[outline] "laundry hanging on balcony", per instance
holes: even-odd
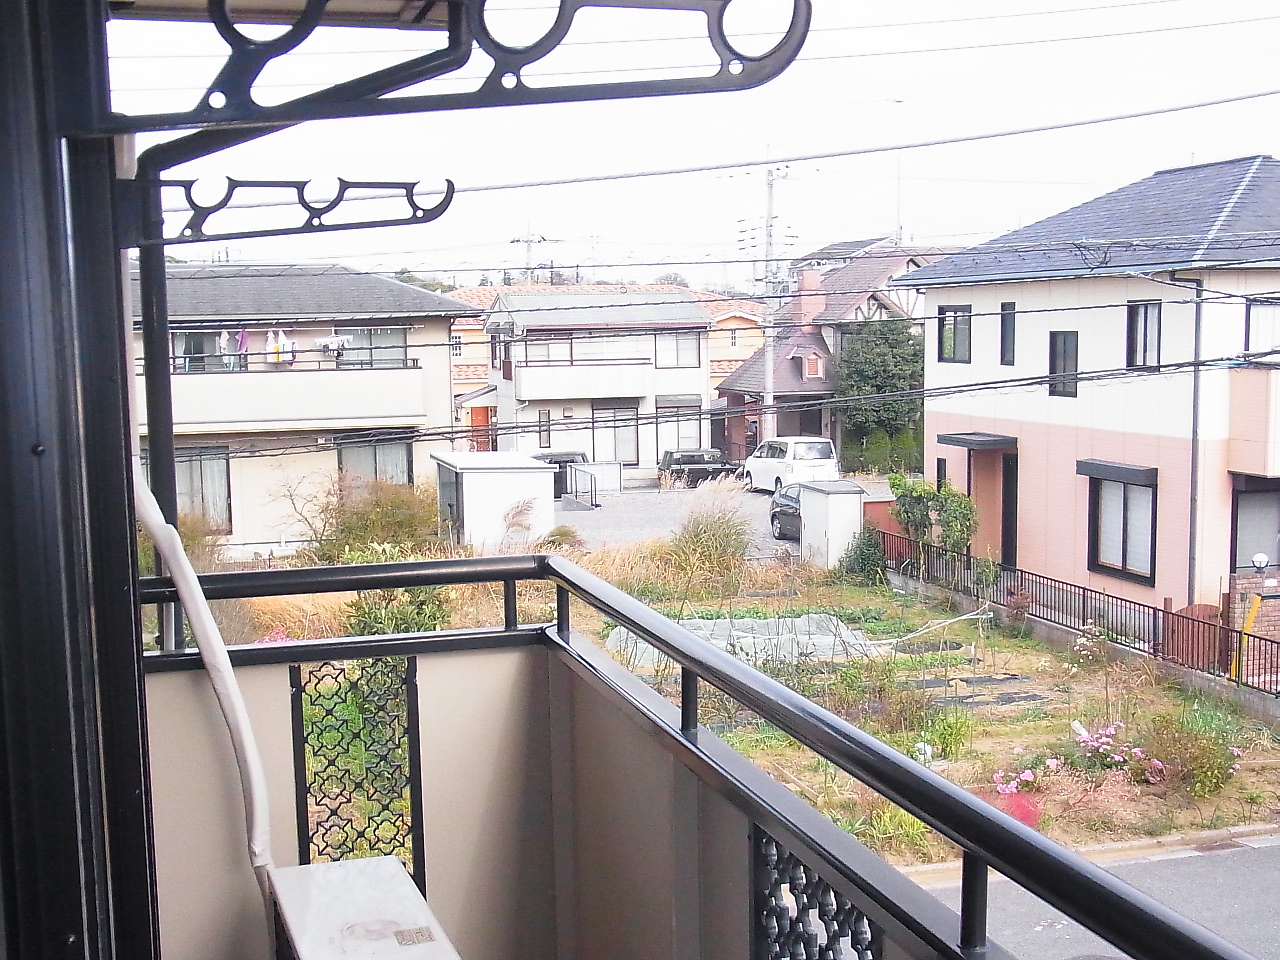
[[[340,335],[335,333],[328,336],[316,339],[315,343],[324,350],[325,354],[340,358],[345,350],[350,347],[354,339],[352,335]]]

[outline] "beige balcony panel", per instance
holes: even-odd
[[[1230,419],[1228,465],[1229,471],[1268,477],[1280,477],[1280,370],[1259,367],[1230,370]]]

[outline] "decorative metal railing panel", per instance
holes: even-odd
[[[753,957],[757,960],[876,960],[879,956],[878,931],[852,902],[835,891],[818,873],[761,828],[756,826],[753,839],[755,913],[753,927]]]
[[[418,729],[413,658],[395,657],[297,665],[292,668],[300,862],[306,863],[395,854],[417,878],[421,869],[420,830],[415,830],[419,779],[417,775]]]

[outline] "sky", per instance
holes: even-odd
[[[430,224],[169,247],[183,260],[343,264],[375,271],[407,270],[462,285],[541,263],[596,280],[643,282],[677,271],[695,286],[759,290],[768,171],[774,169],[774,234],[779,257],[797,256],[837,240],[900,235],[909,244],[966,246],[1005,233],[1165,168],[1259,154],[1280,155],[1280,95],[1165,115],[1050,132],[834,159],[767,165],[781,158],[909,144],[1165,108],[1280,89],[1274,66],[1280,9],[1265,0],[973,0],[920,0],[908,5],[879,0],[815,0],[811,32],[800,57],[780,78],[751,91],[310,122],[173,170],[172,176],[197,180],[196,197],[205,203],[224,194],[225,178],[310,180],[309,197],[330,196],[335,179],[417,181],[429,189],[451,179],[461,188],[718,164],[757,164],[716,172],[458,194],[444,216]],[[567,42],[538,66],[542,84],[706,74],[710,48],[700,14],[590,8],[580,12]],[[115,21],[109,29],[114,107],[128,113],[183,109],[199,99],[227,49],[210,25]],[[288,99],[433,48],[440,40],[420,32],[327,28],[265,71],[254,91],[262,103]],[[726,26],[743,54],[766,50],[789,20],[792,0],[729,0]],[[555,9],[554,0],[489,0],[490,26],[503,41],[519,45],[540,36]],[[277,206],[223,215],[253,229],[295,224],[297,213]],[[488,71],[479,52],[457,76],[421,90],[465,88]],[[387,201],[364,201],[351,217],[396,216],[403,208]],[[140,148],[174,135],[140,134]],[[265,191],[236,200],[280,199]]]

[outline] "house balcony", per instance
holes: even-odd
[[[175,433],[184,434],[215,433],[244,433],[291,430],[323,430],[403,425],[423,422],[431,415],[423,371],[415,365],[382,368],[317,366],[313,364],[292,369],[178,373],[171,377]],[[137,406],[145,431],[145,380],[138,376],[139,402]],[[435,411],[437,417],[448,413]]]
[[[655,394],[655,367],[650,359],[616,359],[572,363],[519,363],[514,367],[515,397],[518,401],[643,397]]]
[[[1230,425],[1227,469],[1234,472],[1267,477],[1280,477],[1280,370],[1273,364],[1261,363],[1230,370]]]
[[[1246,955],[1104,872],[560,557],[519,556],[417,563],[215,574],[200,578],[210,600],[466,583],[490,583],[503,595],[503,621],[485,629],[236,647],[230,651],[270,779],[272,847],[278,865],[383,853],[399,855],[413,875],[462,958],[649,958],[846,957],[858,960],[1003,960],[1011,955],[986,938],[986,884],[994,868],[1135,958],[1246,959]],[[245,824],[235,761],[199,657],[189,650],[147,654],[145,668],[162,948],[167,960],[270,960],[267,925],[245,850]],[[964,851],[962,912],[949,909],[698,723],[698,693],[710,685],[947,836]],[[571,599],[625,625],[679,665],[680,704],[670,702],[571,628]],[[517,586],[536,581],[555,595],[556,623],[518,623]],[[143,581],[141,601],[160,604],[177,598],[169,580]]]

